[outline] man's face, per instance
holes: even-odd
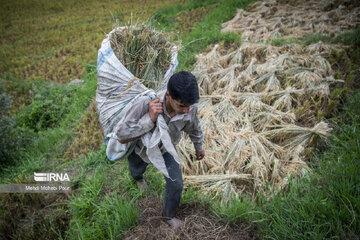
[[[177,114],[182,114],[189,113],[190,108],[191,104],[188,104],[186,105],[177,100],[173,99],[167,91],[167,98],[172,109]]]

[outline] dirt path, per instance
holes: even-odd
[[[159,197],[149,196],[139,201],[140,217],[138,226],[137,226],[123,236],[125,240],[133,240],[148,240],[163,239],[167,240],[184,239],[192,240],[215,239],[231,240],[240,239],[244,240],[253,239],[258,239],[255,234],[255,229],[247,223],[239,223],[235,225],[227,225],[219,220],[217,217],[209,213],[209,211],[200,205],[195,203],[187,204],[181,204],[177,214],[178,218],[184,221],[185,225],[183,229],[175,231],[170,228],[161,218],[161,211],[162,201]]]

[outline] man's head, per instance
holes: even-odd
[[[167,96],[169,96],[170,104],[173,110],[178,114],[188,113],[191,105],[197,103],[199,100],[199,91],[196,79],[194,75],[189,72],[183,71],[173,74],[168,82],[167,89]]]

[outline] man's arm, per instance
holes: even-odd
[[[203,148],[204,135],[202,130],[201,127],[199,120],[197,116],[197,108],[195,108],[194,111],[194,116],[192,119],[192,121],[185,126],[184,130],[189,136],[194,145],[196,153],[196,156],[198,160],[202,159],[205,155],[205,152]]]
[[[162,113],[162,102],[158,100],[160,99],[155,99],[155,100],[148,102],[148,108],[145,107],[147,106],[141,106],[135,105],[135,108],[133,105],[129,113],[132,118],[138,114],[134,113],[140,109],[135,109],[142,107],[142,111],[140,112],[145,112],[145,115],[149,115],[150,118],[153,123],[155,123],[157,119],[158,115]],[[121,143],[127,143],[135,140],[139,138],[142,134],[141,135],[128,139],[124,139],[118,141]],[[146,116],[146,121],[148,121]],[[149,124],[149,128],[150,126],[152,124]],[[148,109],[148,112],[145,110]],[[126,133],[126,129],[124,129],[125,131]],[[143,102],[146,103],[147,101]],[[152,129],[151,127],[150,130]]]
[[[149,113],[149,106],[148,104],[150,100],[147,96],[143,96],[133,103],[132,107],[130,108],[122,122],[121,122],[118,130],[116,134],[121,144],[122,143],[126,143],[134,140],[140,137],[144,134],[150,131],[155,125],[151,119]]]

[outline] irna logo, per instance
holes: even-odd
[[[34,173],[34,180],[38,182],[49,182],[54,181],[59,182],[68,181],[68,182],[70,181],[69,177],[67,173]]]

